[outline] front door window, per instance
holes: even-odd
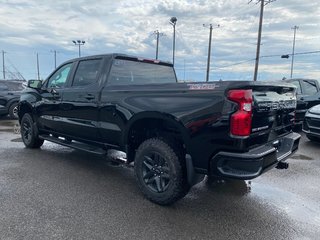
[[[66,82],[72,66],[72,63],[68,63],[70,64],[67,64],[58,69],[49,79],[48,82],[48,88],[63,88]]]

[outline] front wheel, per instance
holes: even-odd
[[[44,142],[44,140],[40,139],[39,138],[36,132],[36,127],[34,124],[34,122],[30,114],[27,113],[23,115],[21,122],[21,131],[20,129],[22,139],[24,143],[27,148],[38,148],[42,146]]]
[[[187,181],[185,164],[183,155],[178,147],[166,140],[161,138],[152,138],[144,141],[139,147],[137,151],[134,164],[136,177],[139,187],[147,199],[160,205],[170,205],[186,195],[190,187]]]

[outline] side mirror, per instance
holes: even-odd
[[[41,89],[42,85],[42,81],[40,80],[29,80],[27,86],[30,88],[37,89]]]

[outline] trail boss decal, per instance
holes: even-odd
[[[215,84],[188,84],[189,89],[192,90],[212,90],[220,86],[217,85]]]

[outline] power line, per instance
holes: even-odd
[[[254,58],[250,59],[249,59],[242,61],[231,64],[226,65],[222,66],[217,66],[213,68],[217,69],[221,69],[230,67],[243,64],[249,62],[253,61],[256,59]],[[292,54],[281,55],[279,54],[275,54],[273,55],[266,55],[260,56],[260,59],[265,58],[279,57],[284,56],[291,56]],[[294,55],[302,55],[313,54],[320,53],[320,50],[315,50],[317,51],[311,51],[295,53]],[[205,67],[193,67],[191,68],[186,68],[189,70],[194,71],[198,71],[206,69]],[[183,70],[183,68],[177,68],[177,70]]]
[[[25,78],[23,76],[15,66],[12,62],[9,57],[6,57],[6,62],[8,62],[10,66],[11,67],[9,68],[7,63],[6,66],[7,64],[6,69],[7,74],[12,78],[10,79],[18,79],[25,80]],[[11,71],[10,68],[12,69],[16,72]]]
[[[252,59],[250,59],[235,63],[227,65],[221,66],[217,66],[213,68],[217,69],[220,69],[229,67],[243,64],[249,62],[253,61],[256,59],[254,58]],[[190,68],[186,68],[189,70],[198,71],[206,69],[205,67],[194,67]],[[183,70],[183,68],[177,68],[177,70]]]

